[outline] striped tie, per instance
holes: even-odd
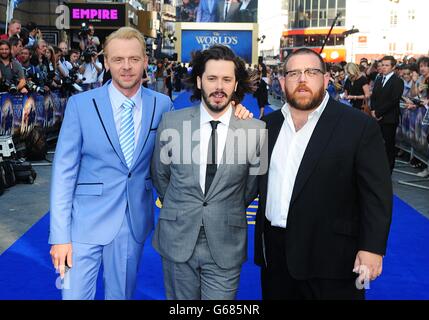
[[[134,151],[134,126],[133,111],[133,107],[135,107],[135,103],[131,99],[127,99],[122,105],[123,109],[122,114],[120,132],[120,145],[127,164],[129,169],[132,163]]]

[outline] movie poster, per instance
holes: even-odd
[[[13,110],[12,101],[10,98],[9,94],[2,94],[0,100],[1,109],[0,116],[0,135],[13,135],[14,114]]]
[[[37,125],[43,128],[45,128],[47,127],[47,123],[44,105],[44,96],[43,96],[39,94],[34,94],[33,98],[35,99],[36,107],[36,121]]]
[[[212,23],[216,22],[231,23],[257,23],[258,4],[258,0],[231,0],[227,1],[223,0],[182,0],[182,4],[178,3],[176,10],[176,16],[177,22],[194,22],[201,23],[208,22]],[[168,5],[168,0],[163,3]]]
[[[51,94],[48,94],[44,96],[44,106],[46,118],[47,127],[53,127],[55,123],[55,119],[56,109],[54,105],[54,102]]]
[[[250,30],[182,30],[182,43],[187,45],[182,45],[181,56],[181,62],[190,62],[193,51],[198,51],[207,49],[215,44],[219,44],[227,46],[233,50],[235,54],[239,56],[247,63],[252,64],[252,40],[253,32]]]
[[[22,113],[21,123],[21,127],[20,132],[22,136],[26,136],[34,127],[36,123],[36,104],[34,99],[32,95],[27,95],[22,97],[22,102],[21,106],[23,106]]]

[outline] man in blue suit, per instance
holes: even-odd
[[[53,168],[50,206],[51,210],[50,233],[51,255],[54,266],[65,279],[62,294],[63,299],[94,299],[96,282],[101,263],[104,268],[105,299],[131,299],[134,291],[139,262],[144,242],[154,225],[152,183],[150,172],[150,163],[153,151],[156,129],[163,113],[172,109],[171,100],[166,96],[142,87],[141,80],[147,61],[143,36],[135,29],[124,27],[111,34],[105,42],[105,67],[111,71],[112,79],[103,87],[73,96],[69,99],[57,146]]]
[[[217,0],[201,0],[197,9],[196,22],[217,22]]]

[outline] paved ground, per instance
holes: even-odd
[[[0,254],[8,248],[39,220],[49,209],[49,189],[51,174],[51,166],[35,166],[38,176],[33,185],[17,185],[7,190],[4,195],[0,197]],[[399,184],[398,180],[416,180],[416,178],[402,173],[395,172],[392,177],[395,194],[407,203],[424,215],[429,218],[429,190],[424,190],[409,186]],[[397,164],[398,169],[413,172],[417,172],[417,170],[406,165]],[[279,107],[283,104],[278,100],[274,100],[270,97],[270,103],[274,105],[274,109]],[[425,185],[429,187],[429,179],[423,179]],[[51,160],[53,155],[49,154],[47,158]]]

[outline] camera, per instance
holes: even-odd
[[[78,91],[76,92],[81,92],[84,90],[76,83],[79,79],[78,72],[79,67],[77,66],[73,66],[73,68],[69,71],[69,75],[68,76],[63,78],[62,81],[62,89],[68,92],[72,93]],[[83,81],[85,81],[85,78],[82,78]]]
[[[90,32],[89,27],[86,23],[82,23],[81,26],[81,28],[78,34],[78,37],[82,39],[83,38],[87,37],[88,36]]]
[[[5,79],[3,82],[3,86],[5,90],[12,94],[17,94],[18,92],[17,86],[12,82],[9,80]]]
[[[94,47],[90,46],[92,47],[89,47],[82,52],[82,56],[85,63],[91,63],[93,57],[97,55],[97,53]]]
[[[33,82],[31,80],[27,80],[26,86],[29,91],[30,89],[30,91],[42,94],[46,93],[45,92],[43,88],[37,85]]]

